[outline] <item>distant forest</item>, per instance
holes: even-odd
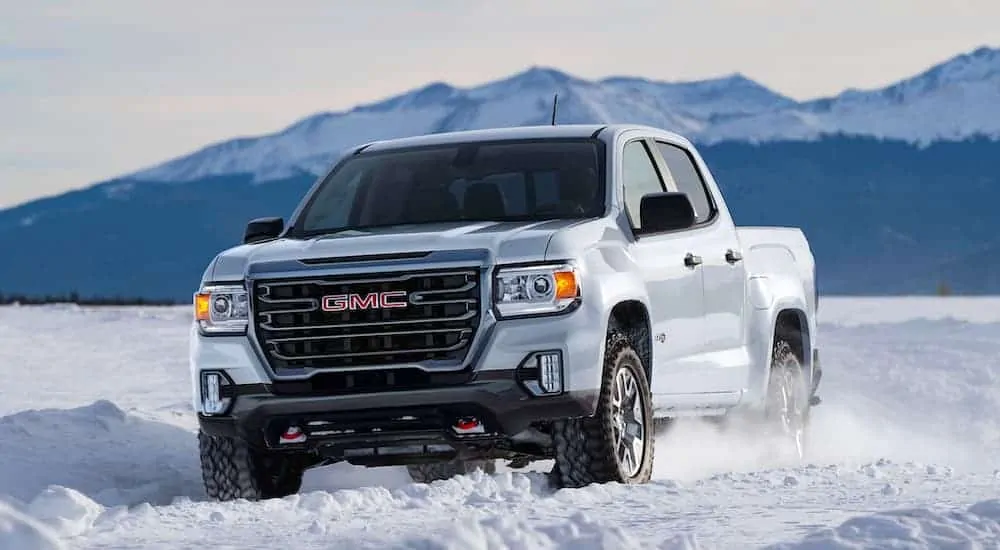
[[[74,304],[84,306],[166,306],[179,305],[178,301],[171,299],[152,299],[140,297],[104,297],[98,296],[82,297],[78,293],[37,295],[7,294],[0,292],[0,305],[10,305],[14,304],[27,305],[66,304]]]

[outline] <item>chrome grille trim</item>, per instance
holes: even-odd
[[[483,315],[482,300],[483,275],[479,268],[461,268],[453,270],[430,270],[394,274],[374,273],[369,277],[358,274],[291,279],[254,281],[252,286],[255,335],[264,357],[273,371],[280,376],[282,371],[308,369],[343,371],[420,364],[425,362],[462,364],[477,332]],[[374,293],[400,290],[407,292],[407,306],[402,308],[364,308],[335,312],[322,310],[324,296],[349,294],[368,295]]]

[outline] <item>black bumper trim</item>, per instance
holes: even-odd
[[[527,393],[515,379],[515,370],[487,371],[466,384],[406,391],[376,392],[328,396],[275,394],[269,385],[261,384],[233,387],[234,404],[226,416],[198,416],[201,430],[210,435],[238,437],[259,448],[274,448],[274,424],[298,419],[302,422],[339,416],[386,420],[415,411],[433,412],[440,417],[448,417],[456,411],[470,411],[483,418],[494,438],[508,438],[542,421],[593,415],[596,408],[598,392],[575,392],[552,396],[535,397]],[[324,437],[308,443],[310,449],[320,445],[345,446],[362,446],[374,441],[387,442],[411,440],[417,431],[427,430],[425,425],[420,430],[383,433],[376,436],[360,437],[356,434]],[[424,432],[427,440],[454,439],[445,426],[436,431],[438,438]],[[289,445],[289,450],[302,447]]]

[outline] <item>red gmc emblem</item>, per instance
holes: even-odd
[[[360,310],[404,308],[408,306],[406,291],[388,291],[382,292],[370,293],[366,295],[356,294],[325,295],[322,300],[322,310],[326,312],[338,312]]]

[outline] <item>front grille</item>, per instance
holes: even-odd
[[[255,330],[261,346],[272,368],[277,372],[289,369],[350,369],[360,367],[429,361],[462,362],[479,326],[481,315],[480,276],[477,268],[457,271],[433,271],[257,281],[254,285]],[[382,307],[377,297],[386,292],[395,293],[390,299],[406,303],[405,307]],[[352,305],[342,311],[331,311],[344,307],[344,303]]]

